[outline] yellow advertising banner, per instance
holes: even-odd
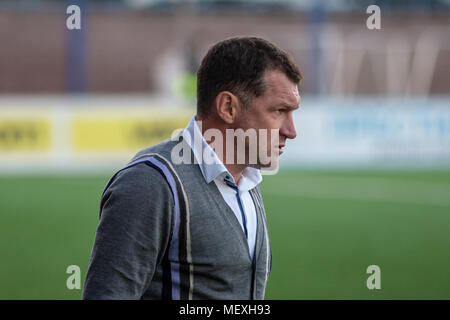
[[[52,138],[52,134],[51,130],[52,126],[52,122],[50,118],[40,118],[32,119],[7,117],[9,118],[0,119],[0,152],[46,152],[50,151]]]
[[[79,116],[74,119],[73,124],[72,139],[75,152],[79,153],[90,152],[113,152],[133,149],[137,150],[157,143],[165,139],[170,138],[175,129],[183,129],[191,118],[184,116],[179,116],[152,118],[134,118],[115,116],[87,117]]]
[[[115,168],[124,163],[139,150],[170,138],[175,131],[184,129],[196,111],[190,106],[180,107],[164,101],[129,97],[121,98],[99,97],[86,99],[43,97],[30,99],[0,99],[0,172],[23,172],[23,168],[33,168],[37,171],[47,169],[58,171],[71,169],[82,170]],[[31,160],[34,166],[28,166]]]

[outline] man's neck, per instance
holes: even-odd
[[[248,165],[242,164],[237,164],[237,160],[235,163],[227,163],[226,160],[227,151],[226,146],[227,146],[226,139],[226,128],[221,128],[210,121],[202,120],[201,132],[203,137],[206,130],[211,128],[218,129],[222,133],[223,141],[223,153],[217,152],[215,153],[222,162],[228,171],[233,177],[236,185],[238,184],[243,172]],[[208,144],[211,144],[212,142],[205,139]],[[197,116],[195,121],[200,121]],[[236,154],[235,157],[236,158]]]
[[[242,176],[242,174],[246,167],[245,165],[235,164],[226,164],[222,159],[222,161],[227,169],[233,177],[236,185],[238,185],[239,181]]]

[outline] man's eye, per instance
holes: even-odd
[[[285,109],[277,109],[276,112],[277,114],[281,114],[284,110]]]

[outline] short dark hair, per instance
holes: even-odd
[[[261,38],[253,37],[233,37],[217,43],[211,47],[203,59],[197,73],[197,114],[201,116],[207,116],[214,101],[218,94],[223,91],[229,91],[237,96],[246,107],[250,104],[252,98],[260,96],[264,93],[266,89],[264,81],[264,75],[267,70],[280,70],[294,83],[298,84],[302,78],[300,71],[294,62],[291,56],[268,41]]]

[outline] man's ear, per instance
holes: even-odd
[[[240,107],[239,100],[235,95],[228,91],[221,91],[217,96],[215,100],[215,107],[218,115],[225,123],[230,124],[234,123],[236,119]]]

